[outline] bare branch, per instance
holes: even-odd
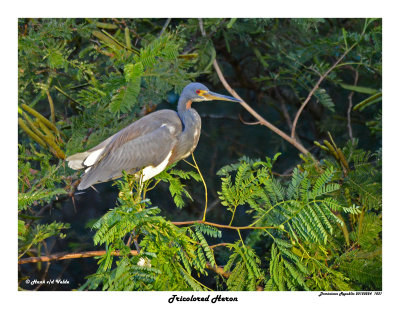
[[[260,123],[259,121],[255,122],[248,122],[244,121],[241,115],[239,113],[239,119],[243,124],[250,125],[259,125]]]
[[[46,93],[48,98],[51,114],[51,120],[54,126],[55,124],[55,117],[54,104],[48,89],[47,88]]]
[[[159,34],[159,37],[161,37],[161,36],[164,32],[168,26],[171,20],[171,18],[168,18],[165,23],[162,29]]]
[[[224,76],[216,59],[214,59],[213,64],[215,70],[221,82],[224,86],[227,91],[233,96],[238,99],[241,100],[240,104],[252,115],[258,120],[260,124],[265,126],[280,136],[300,151],[305,154],[309,154],[309,151],[298,141],[294,138],[291,137],[269,122],[260,115],[252,108],[237,94],[235,90],[230,87]],[[202,19],[199,19],[199,23],[201,32],[204,37],[206,34],[203,25]]]
[[[294,138],[295,134],[296,126],[300,115],[311,98],[322,82],[327,76],[340,62],[345,56],[347,53],[346,51],[334,64],[334,65],[329,68],[319,79],[312,90],[309,93],[305,101],[304,101],[299,109],[296,114],[293,124],[291,132],[291,137]]]
[[[280,95],[280,90],[279,90],[277,85],[275,85],[274,89],[276,96],[278,99],[280,103],[283,114],[287,124],[289,128],[290,129],[291,129],[293,124],[292,123],[289,113],[286,106],[285,101],[281,94]]]
[[[260,124],[265,126],[283,138],[300,151],[305,154],[309,154],[309,151],[299,142],[296,139],[289,136],[278,128],[273,125],[260,115],[252,108],[237,94],[235,90],[232,89],[225,79],[223,74],[216,59],[214,59],[213,64],[218,76],[225,88],[231,95],[240,100],[241,100],[240,104],[252,115],[258,120]]]
[[[170,222],[173,224],[177,226],[182,225],[189,225],[197,223],[200,223],[216,227],[230,229],[238,230],[253,229],[279,229],[279,227],[277,226],[266,226],[262,227],[258,226],[246,226],[240,227],[225,225],[214,223],[206,221],[198,220],[194,220],[192,221],[174,222]]]
[[[72,259],[93,257],[105,255],[107,250],[101,250],[99,251],[91,251],[76,253],[58,253],[46,256],[34,257],[26,258],[18,260],[18,264],[22,264],[42,262],[46,262],[64,260],[68,260]],[[218,274],[226,278],[230,276],[231,272],[225,272],[223,267],[219,266],[213,266],[207,261],[206,268],[213,271]],[[121,255],[119,251],[111,252],[111,255],[115,256],[119,256]],[[218,246],[224,246],[228,243],[223,243],[215,245],[209,247],[214,248]],[[138,252],[135,250],[131,250],[130,253],[132,255],[138,255]]]
[[[309,93],[307,97],[297,112],[294,120],[291,132],[291,137],[294,138],[295,136],[296,126],[300,115],[308,103],[315,92],[319,87],[322,82],[329,74],[333,69],[337,67],[337,66],[344,58],[349,52],[350,50],[356,46],[356,42],[355,44],[345,51],[329,69],[322,75],[321,75],[319,79],[313,88]]]
[[[102,250],[100,251],[91,251],[76,253],[58,253],[46,256],[35,257],[25,258],[18,260],[18,264],[34,263],[39,262],[47,262],[51,261],[64,260],[80,258],[85,258],[99,256],[106,254],[106,250]],[[116,251],[111,253],[111,255],[117,256],[121,255],[119,251]],[[129,252],[133,255],[137,255],[138,254],[136,250],[132,250]]]
[[[348,104],[347,117],[347,125],[350,139],[353,140],[353,134],[351,124],[351,111],[353,106],[352,102],[353,94],[354,96],[354,91],[353,91],[349,94],[348,98],[349,106]],[[354,70],[355,74],[354,80],[354,84],[352,85],[356,86],[358,82],[359,74],[357,69],[353,69],[350,65],[350,68]]]

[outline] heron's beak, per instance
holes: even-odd
[[[209,91],[207,92],[203,92],[201,95],[208,100],[216,100],[229,101],[236,102],[240,102],[242,101],[233,97],[220,94]]]

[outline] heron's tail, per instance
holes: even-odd
[[[90,154],[90,152],[83,152],[81,153],[77,153],[66,158],[67,163],[68,161],[68,166],[72,169],[77,170],[82,169],[86,167],[83,163]]]

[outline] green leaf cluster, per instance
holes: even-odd
[[[239,291],[243,290],[254,291],[256,290],[258,285],[264,280],[264,275],[263,271],[260,267],[261,261],[252,248],[245,245],[239,241],[236,242],[227,246],[233,252],[230,256],[229,259],[224,268],[225,271],[229,271],[232,270],[230,275],[226,282],[228,289],[234,291]]]
[[[186,189],[184,183],[183,185],[182,180],[189,179],[191,178],[198,182],[202,180],[199,175],[194,171],[185,171],[172,168],[176,165],[172,165],[166,170],[159,174],[155,177],[157,180],[169,183],[169,190],[174,200],[175,205],[179,208],[182,208],[185,204],[183,197],[184,196],[190,200],[193,201],[193,200],[190,194]]]
[[[18,174],[18,254],[19,258],[32,251],[40,255],[48,239],[52,237],[65,238],[64,230],[69,228],[69,224],[54,221],[50,223],[40,223],[41,218],[40,211],[45,207],[50,207],[58,201],[59,197],[67,193],[65,189],[59,187],[60,183],[65,182],[60,172],[61,166],[52,164],[52,155],[39,152],[34,144],[30,144],[25,147],[19,143]]]
[[[156,207],[152,207],[150,200],[139,200],[140,194],[132,194],[133,187],[129,185],[132,181],[126,174],[123,181],[118,182],[120,189],[120,196],[118,200],[118,206],[112,209],[92,226],[96,231],[94,238],[95,244],[105,244],[107,253],[98,260],[99,267],[97,273],[88,277],[88,281],[82,288],[96,289],[100,287],[105,290],[194,290],[201,291],[209,289],[198,281],[199,276],[207,275],[207,267],[214,267],[216,264],[213,249],[209,246],[204,234],[213,237],[221,237],[221,232],[215,228],[197,224],[193,226],[179,228],[159,215],[160,210]],[[131,247],[133,242],[127,239],[135,237],[137,246],[137,255],[131,255]],[[114,257],[113,253],[117,252],[121,253],[118,257]]]
[[[223,175],[220,194],[222,203],[230,211],[234,211],[236,206],[246,207],[248,213],[253,214],[254,222],[248,226],[260,227],[261,231],[255,229],[247,240],[251,247],[265,246],[268,253],[263,253],[270,268],[264,271],[265,290],[334,290],[381,289],[382,256],[381,187],[380,152],[371,154],[356,147],[357,141],[349,142],[342,150],[347,164],[343,165],[333,155],[326,157],[322,163],[317,165],[314,160],[304,157],[305,162],[294,169],[290,180],[278,180],[257,160],[246,159],[235,165],[229,165],[219,172]],[[235,283],[243,289],[250,275],[242,277],[240,285],[235,279]],[[267,242],[264,237],[271,238],[273,242]]]

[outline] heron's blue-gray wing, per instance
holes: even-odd
[[[144,168],[147,172],[148,179],[152,177],[152,173],[161,172],[166,166],[180,134],[182,130],[182,126],[179,118],[175,112],[171,111],[161,111],[149,115],[143,118],[116,134],[93,165],[87,171],[83,176],[77,189],[82,190],[96,183],[103,182],[120,177],[123,170],[134,174]]]
[[[177,113],[171,110],[160,110],[147,115],[136,121],[113,135],[105,140],[103,142],[92,148],[83,152],[74,154],[66,158],[69,167],[76,170],[90,167],[99,160],[98,159],[106,154],[109,150],[118,148],[119,147],[126,142],[151,132],[157,129],[163,124],[167,123],[177,128],[177,131],[181,129],[181,123]]]

